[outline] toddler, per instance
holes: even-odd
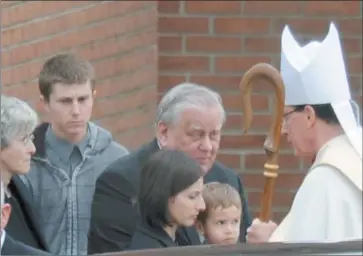
[[[242,212],[242,205],[240,196],[237,190],[227,184],[216,182],[210,182],[212,183],[205,184],[203,190],[203,197],[206,206],[204,211],[199,213],[196,223],[196,227],[198,231],[205,239],[204,243],[211,244],[236,244],[239,240],[241,216]]]

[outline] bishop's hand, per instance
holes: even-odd
[[[277,227],[277,224],[271,221],[267,223],[263,222],[258,219],[254,219],[251,226],[247,229],[247,233],[246,240],[249,243],[267,243],[270,237]]]

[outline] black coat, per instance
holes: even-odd
[[[5,201],[11,205],[12,209],[11,214],[9,220],[5,229],[7,234],[14,239],[34,248],[45,251],[50,250],[44,238],[39,222],[38,223],[39,217],[34,208],[33,198],[32,198],[30,190],[17,175],[13,176],[8,185],[8,188],[11,194],[10,198],[6,197]]]
[[[153,227],[146,223],[141,223],[143,224],[138,225],[134,232],[130,244],[124,250],[134,250],[153,249],[160,248],[173,247],[178,246],[172,239],[164,230],[159,227]]]
[[[13,239],[11,236],[6,233],[4,243],[1,249],[1,255],[27,255],[46,256],[51,255],[51,254],[31,247]]]
[[[139,173],[147,159],[155,152],[160,149],[159,148],[155,139],[150,143],[145,145],[136,151],[123,157],[111,164],[97,180],[91,210],[91,218],[88,245],[88,254],[122,251],[131,242],[132,236],[138,224],[139,219],[137,211],[135,207],[136,197],[136,191],[138,184]],[[247,206],[243,187],[239,176],[232,170],[224,166],[220,163],[216,162],[204,178],[205,183],[216,181],[229,184],[235,188],[240,192],[244,208],[243,219],[241,226],[240,241],[245,242],[246,229],[251,225],[251,216]],[[177,241],[179,245],[200,245],[199,237],[194,227],[192,228],[183,228],[184,238],[182,241]]]

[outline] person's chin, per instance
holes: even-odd
[[[196,218],[191,218],[190,220],[186,220],[183,225],[183,226],[188,227],[190,227],[194,225],[196,221]]]
[[[27,166],[19,168],[15,171],[14,170],[14,174],[19,175],[24,175],[28,173],[30,169],[30,166]]]

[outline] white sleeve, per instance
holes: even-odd
[[[308,173],[296,195],[291,210],[291,224],[289,229],[286,234],[286,242],[331,242],[361,238],[362,236],[362,193],[339,171],[333,167],[325,166],[319,166]]]

